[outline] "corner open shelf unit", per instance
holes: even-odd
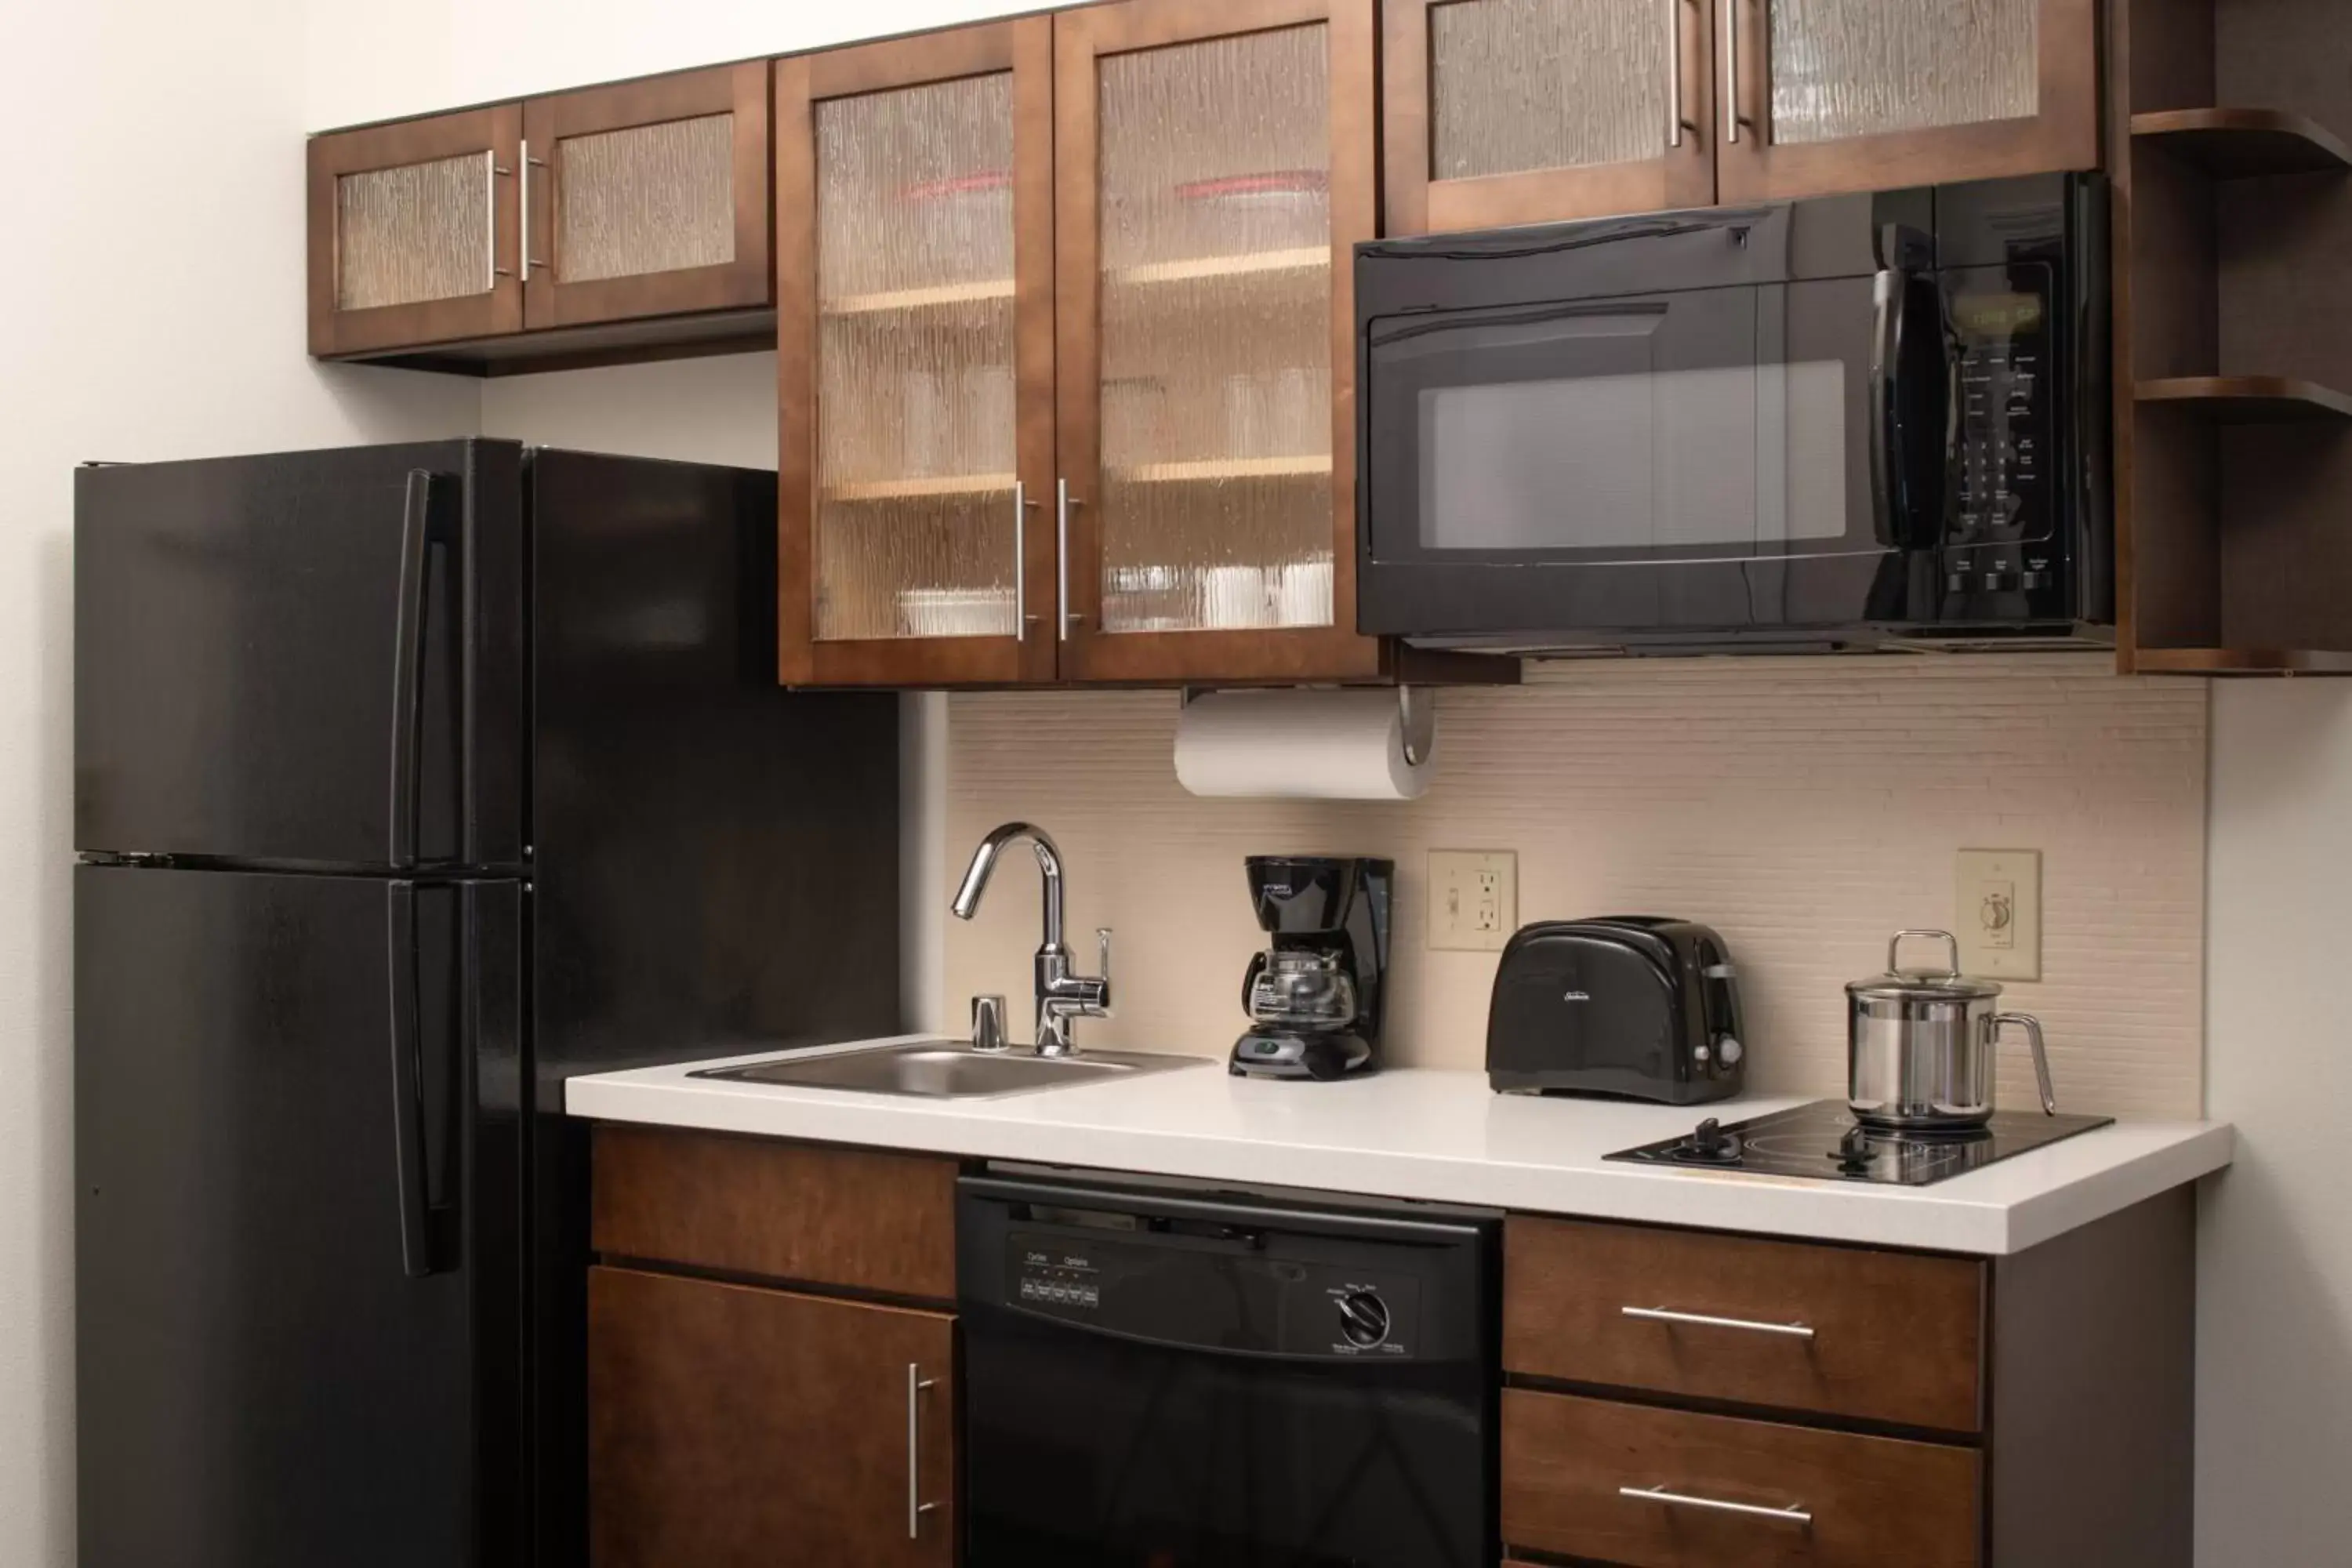
[[[2203,676],[2352,675],[2352,30],[2345,27],[2342,0],[2114,0],[2110,159],[2116,184],[2115,250],[2119,662],[2125,672]]]

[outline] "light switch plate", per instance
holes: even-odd
[[[1430,911],[1425,945],[1432,950],[1500,952],[1517,927],[1516,852],[1432,850],[1429,855]]]
[[[2037,850],[1963,850],[1957,855],[1954,931],[1959,939],[1961,969],[1969,975],[2005,980],[2039,981],[2042,976],[2041,942],[2041,853]]]

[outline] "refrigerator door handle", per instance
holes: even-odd
[[[387,885],[387,922],[390,986],[390,1029],[395,1162],[404,1270],[410,1279],[423,1279],[437,1271],[433,1252],[420,1049],[418,935],[415,884],[395,881]]]
[[[411,469],[406,476],[393,666],[388,861],[396,869],[413,868],[416,862],[420,788],[423,663],[434,474],[425,469]]]

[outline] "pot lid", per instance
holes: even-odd
[[[1996,998],[2004,989],[1999,982],[1965,976],[1959,973],[1958,939],[1948,931],[1899,931],[1889,942],[1887,973],[1848,984],[1848,994],[1858,999],[1905,1001],[1972,1001]],[[1942,968],[1905,968],[1899,964],[1899,950],[1904,940],[1916,938],[1940,942],[1945,944],[1949,962]]]

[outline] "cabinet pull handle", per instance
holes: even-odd
[[[908,1500],[908,1540],[919,1542],[922,1515],[941,1509],[941,1503],[920,1501],[920,1395],[937,1385],[937,1380],[922,1378],[919,1363],[909,1363],[907,1367]]]
[[[1780,1508],[1718,1500],[1667,1490],[1664,1487],[1641,1488],[1623,1486],[1617,1489],[1620,1498],[1657,1502],[1675,1507],[1684,1507],[1792,1523],[1809,1528],[1814,1520],[1811,1513],[1797,1503]]]
[[[532,156],[528,139],[520,142],[520,279],[527,283],[535,265],[531,248],[532,240],[531,170],[534,166],[546,167],[545,161]]]
[[[499,207],[497,181],[499,177],[511,174],[511,169],[497,164],[495,150],[485,151],[487,219],[486,223],[488,277],[486,290],[495,290],[497,278],[512,275],[510,270],[498,266],[498,229]]]
[[[1683,147],[1685,130],[1682,45],[1681,9],[1687,0],[1667,0],[1668,26],[1670,103],[1669,108],[1669,147],[1676,149]]]
[[[1739,34],[1739,0],[1724,0],[1727,67],[1727,89],[1725,98],[1727,113],[1727,140],[1733,143],[1739,142],[1743,118],[1740,108]]]
[[[1017,641],[1025,640],[1027,621],[1025,607],[1025,516],[1031,503],[1026,500],[1024,485],[1016,479],[1014,489],[1014,542],[1015,637]]]
[[[1802,1323],[1780,1323],[1685,1312],[1662,1308],[1644,1308],[1627,1305],[1620,1308],[1622,1316],[1644,1321],[1759,1332],[1810,1341],[1816,1337],[1816,1330]]]
[[[1069,611],[1068,530],[1069,510],[1073,504],[1066,478],[1057,480],[1057,640],[1067,642],[1071,616]]]

